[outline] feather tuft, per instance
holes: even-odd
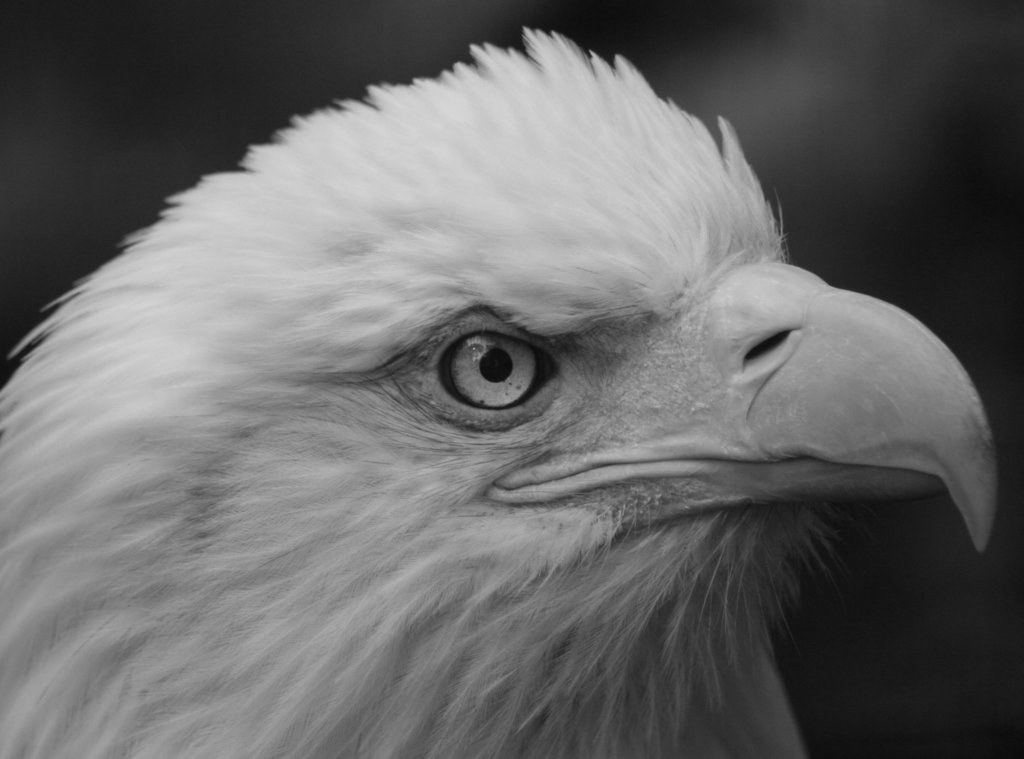
[[[0,756],[39,759],[122,757],[590,757],[674,755],[709,738],[689,725],[737,687],[738,662],[760,661],[768,644],[765,628],[794,588],[793,556],[807,550],[821,528],[804,509],[767,519],[742,511],[635,534],[616,494],[559,509],[497,509],[480,495],[484,484],[564,429],[546,421],[490,433],[438,422],[404,385],[465,313],[485,308],[514,328],[559,345],[601,347],[603,358],[577,361],[588,393],[601,386],[603,368],[626,360],[621,338],[678,317],[719,271],[740,262],[778,259],[780,234],[730,127],[722,121],[723,151],[700,122],[655,96],[632,65],[587,56],[562,37],[527,31],[528,54],[473,47],[474,64],[407,86],[371,87],[367,97],[307,116],[246,157],[242,171],[211,176],[177,197],[157,225],[131,239],[127,252],[84,281],[28,339],[28,358],[0,397]]]

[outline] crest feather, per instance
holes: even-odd
[[[685,559],[675,543],[634,545],[628,567],[612,559],[608,519],[516,512],[482,523],[449,508],[495,466],[487,436],[473,437],[472,457],[450,441],[457,433],[393,411],[396,398],[364,376],[429,339],[454,314],[482,304],[537,335],[560,335],[604,322],[673,312],[721,266],[780,256],[779,232],[731,129],[723,124],[723,150],[699,121],[659,98],[630,64],[587,56],[562,36],[526,32],[528,55],[487,46],[472,48],[475,63],[411,85],[371,87],[367,99],[315,112],[248,154],[240,171],[215,175],[177,197],[162,219],[77,289],[33,337],[39,341],[0,398],[0,610],[0,755],[54,759],[131,756],[380,756],[604,756],[678,747],[678,714],[693,695],[689,680],[663,676],[666,665],[717,690],[716,656],[741,638],[760,657],[761,625],[737,630],[726,624],[730,610],[761,607],[762,599],[738,581],[716,591],[717,567],[752,551],[728,520],[712,520],[691,538],[716,547]],[[395,445],[430,433],[430,445],[401,458]],[[623,625],[584,633],[589,618],[615,616]],[[551,568],[593,560],[595,572],[560,575]],[[696,637],[689,651],[677,651],[676,636]],[[503,635],[524,655],[492,644]],[[679,604],[687,571],[697,576]],[[630,730],[645,719],[651,725],[642,737]],[[566,615],[563,601],[587,599]]]

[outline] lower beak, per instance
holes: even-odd
[[[939,339],[910,315],[880,300],[830,287],[810,273],[781,263],[740,266],[722,278],[709,298],[706,341],[709,358],[720,375],[719,395],[705,414],[686,416],[647,442],[527,467],[504,476],[491,487],[489,496],[514,504],[541,501],[625,480],[681,478],[699,482],[701,497],[677,506],[682,511],[764,502],[835,502],[915,499],[948,491],[963,516],[976,547],[983,550],[990,533],[996,505],[995,455],[983,407],[965,370]],[[666,412],[672,408],[672,399],[663,399]]]

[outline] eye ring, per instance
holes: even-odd
[[[507,409],[524,403],[544,382],[550,373],[545,355],[531,344],[518,338],[492,331],[479,331],[456,340],[445,353],[440,366],[443,383],[450,394],[459,401],[475,408],[491,410]]]

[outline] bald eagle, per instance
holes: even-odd
[[[801,565],[821,563],[833,504],[950,493],[980,549],[994,515],[994,458],[983,408],[964,370],[937,338],[906,313],[872,298],[831,288],[814,275],[785,263],[780,230],[730,127],[721,121],[721,147],[699,121],[657,97],[630,64],[587,56],[561,37],[528,32],[528,55],[486,47],[436,80],[371,89],[367,100],[316,112],[249,154],[241,171],[211,176],[175,199],[160,221],[70,294],[27,342],[32,349],[0,399],[0,758],[15,759],[622,757],[801,756],[803,748],[769,649],[771,626],[793,594]]]

